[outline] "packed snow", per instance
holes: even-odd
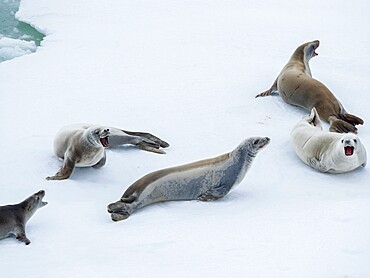
[[[267,1],[175,0],[101,1],[22,0],[17,17],[44,33],[46,37],[36,52],[0,64],[0,116],[2,131],[0,205],[17,203],[41,189],[46,191],[45,201],[50,203],[37,211],[27,224],[26,232],[32,244],[26,246],[11,237],[0,241],[0,272],[2,277],[211,277],[370,277],[370,173],[367,166],[345,174],[322,174],[305,165],[295,154],[289,142],[290,129],[308,112],[285,103],[277,96],[254,99],[255,95],[270,87],[277,75],[298,45],[319,38],[318,56],[310,61],[313,76],[323,82],[342,102],[347,110],[365,120],[358,133],[365,147],[370,147],[369,110],[370,18],[368,1]],[[213,202],[189,201],[159,203],[141,209],[124,221],[112,222],[105,206],[117,200],[131,183],[151,171],[219,155],[232,150],[244,139],[255,135],[271,137],[271,143],[259,153],[244,180],[223,199]],[[107,150],[107,164],[101,169],[77,168],[69,179],[64,181],[46,181],[45,177],[57,173],[62,163],[53,153],[53,138],[58,129],[67,124],[82,122],[114,126],[129,130],[150,132],[172,144],[163,155],[150,153],[129,146]]]

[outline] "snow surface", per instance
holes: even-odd
[[[5,60],[9,60],[23,55],[32,53],[32,52],[36,51],[36,46],[35,42],[31,41],[27,41],[18,39],[14,39],[0,36],[0,62]]]
[[[176,1],[172,0],[102,1],[22,0],[17,17],[48,35],[36,52],[0,64],[0,115],[2,132],[0,204],[16,203],[40,189],[45,189],[47,206],[37,211],[25,229],[32,243],[28,247],[11,238],[0,240],[0,277],[166,277],[370,277],[370,173],[367,167],[349,173],[337,175],[319,173],[305,165],[295,155],[289,142],[290,129],[308,112],[285,104],[279,97],[253,98],[269,87],[296,47],[302,43],[316,39],[320,40],[319,55],[310,62],[313,76],[325,83],[343,103],[347,110],[365,119],[365,125],[359,127],[359,135],[365,146],[370,146],[369,109],[370,19],[368,15],[370,1],[241,1],[202,0]],[[117,200],[131,183],[150,171],[219,155],[233,149],[244,139],[253,135],[270,136],[273,142],[259,154],[243,182],[220,201],[206,203],[197,201],[161,203],[143,208],[125,221],[114,223],[106,211],[106,205]],[[101,169],[76,169],[69,180],[58,182],[46,181],[45,177],[56,172],[62,163],[53,155],[52,142],[56,131],[64,125],[78,122],[98,123],[152,133],[171,143],[166,155],[153,154],[130,147],[108,150],[107,164]]]

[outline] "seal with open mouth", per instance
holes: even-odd
[[[56,135],[54,141],[54,153],[61,159],[63,159],[63,165],[59,171],[53,176],[46,177],[47,180],[61,180],[69,178],[73,171],[74,167],[90,167],[99,168],[105,165],[106,159],[106,155],[105,148],[118,146],[125,144],[132,144],[147,151],[159,153],[164,153],[160,148],[169,147],[168,143],[149,133],[127,131],[112,127],[108,127],[86,124],[76,124],[66,126],[59,130]]]
[[[330,131],[341,133],[346,132],[351,132],[356,133],[358,129],[354,126],[365,123],[362,119],[352,114],[348,114],[341,103],[325,85],[312,77],[309,62],[311,58],[317,56],[316,50],[319,45],[319,41],[315,40],[301,45],[295,51],[274,82],[270,89],[257,95],[256,97],[262,97],[271,95],[277,91],[283,100],[288,103],[294,105],[310,110],[315,107],[318,113],[322,119],[330,123]]]
[[[0,206],[0,240],[10,236],[15,236],[17,240],[23,242],[27,245],[32,242],[27,238],[25,231],[25,226],[28,221],[37,210],[44,206],[48,203],[43,201],[45,194],[45,190],[40,190],[40,191],[32,195],[20,203],[13,205]]]
[[[234,187],[242,181],[251,165],[258,152],[271,142],[268,137],[253,137],[243,141],[237,148],[230,152],[220,156],[191,163],[175,167],[159,170],[148,174],[133,183],[124,193],[120,200],[109,205],[107,209],[113,221],[119,221],[128,218],[135,211],[143,207],[153,203],[165,201],[180,200],[193,200],[210,201],[219,199],[223,197]]]
[[[331,132],[324,132],[321,124],[319,115],[314,107],[310,115],[304,118],[295,125],[291,132],[291,141],[293,148],[300,159],[305,163],[321,172],[338,173],[343,173],[351,171],[361,166],[365,167],[367,162],[367,154],[364,146],[358,137],[352,133],[342,134]]]

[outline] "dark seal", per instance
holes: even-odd
[[[10,205],[0,206],[0,240],[13,235],[20,241],[23,242],[27,245],[32,242],[27,238],[25,231],[25,226],[28,221],[37,210],[42,207],[48,203],[42,200],[45,195],[45,190],[40,190],[40,191],[32,195],[26,199],[22,202],[14,205]]]

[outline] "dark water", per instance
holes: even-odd
[[[2,38],[9,38],[14,39],[31,42],[32,40],[38,47],[45,36],[44,35],[28,24],[19,21],[15,18],[15,14],[19,8],[20,0],[0,0],[0,41],[1,43]],[[6,57],[1,57],[1,49],[0,50],[0,63],[8,58]],[[3,43],[0,44],[0,48],[3,48],[4,48],[6,44],[3,39]]]

